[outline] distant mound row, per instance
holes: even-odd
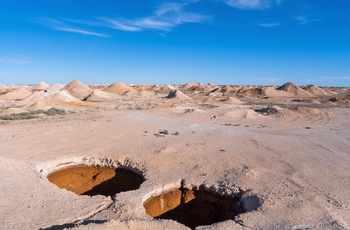
[[[6,87],[0,94],[0,99],[5,100],[13,100],[20,101],[20,104],[30,109],[46,109],[54,106],[59,107],[70,107],[74,108],[81,107],[83,102],[108,102],[117,101],[125,97],[143,97],[154,96],[155,93],[145,89],[138,89],[120,82],[117,82],[107,87],[103,87],[103,89],[99,89],[95,87],[90,87],[78,80],[73,80],[73,81],[65,85],[58,83],[50,85],[44,82],[40,82],[32,87],[28,86],[22,86]]]
[[[223,86],[217,86],[213,84],[204,85],[200,83],[188,83],[178,88],[191,94],[200,93],[220,93],[228,95],[242,95],[252,97],[285,97],[306,98],[310,98],[318,96],[322,96],[327,97],[335,94],[332,92],[328,92],[314,85],[310,85],[303,87],[301,87],[291,82],[289,82],[279,87],[273,86],[231,86],[227,85]]]
[[[65,85],[57,83],[50,86],[44,82],[40,82],[33,86],[10,86],[2,88],[0,92],[0,100],[13,100],[20,101],[22,105],[32,109],[46,109],[53,106],[62,107],[78,107],[85,106],[84,102],[117,102],[126,97],[154,97],[177,101],[189,101],[201,99],[203,103],[212,103],[221,102],[229,104],[242,104],[245,99],[250,97],[257,98],[310,98],[302,100],[311,100],[316,97],[323,98],[330,98],[337,94],[327,88],[323,89],[314,85],[309,85],[302,87],[290,82],[278,87],[276,86],[233,86],[229,85],[219,86],[214,84],[188,83],[184,85],[128,85],[121,82],[117,82],[107,86],[93,85],[89,86],[76,79]]]

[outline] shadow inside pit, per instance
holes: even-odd
[[[145,180],[143,176],[131,170],[123,168],[117,168],[102,166],[104,167],[87,165],[76,165],[61,169],[50,174],[47,177],[50,182],[56,185],[60,188],[63,188],[73,192],[79,195],[87,195],[91,196],[98,195],[110,196],[112,197],[116,194],[122,192],[138,189]]]
[[[152,197],[143,204],[148,214],[156,219],[170,219],[178,222],[192,229],[202,225],[209,225],[228,220],[234,220],[236,215],[246,212],[243,202],[241,202],[240,197],[232,197],[222,196],[205,191],[194,191],[182,189],[177,190],[173,190],[159,196]]]
[[[116,194],[122,192],[134,190],[135,190],[141,187],[140,186],[144,181],[144,177],[130,170],[125,169],[121,168],[117,168],[115,171],[115,176],[110,179],[103,182],[102,183],[95,186],[90,190],[86,192],[81,194],[82,195],[87,195],[91,196],[98,195],[110,196],[112,197]]]

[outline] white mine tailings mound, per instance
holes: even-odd
[[[190,97],[186,95],[182,92],[174,88],[173,86],[169,85],[168,86],[168,87],[171,91],[169,93],[166,97],[167,99],[171,99],[186,100],[191,100],[191,98]]]
[[[303,88],[303,89],[312,94],[318,96],[331,96],[332,94],[327,92],[324,90],[316,86],[311,84],[312,85],[308,85]]]
[[[64,87],[64,85],[59,83],[56,83],[49,86],[49,87],[44,90],[51,92],[56,92],[60,90]]]
[[[20,87],[21,88],[15,89],[16,90],[10,92],[3,95],[0,95],[0,99],[4,99],[19,100],[23,99],[31,95],[32,93],[32,92],[24,88]]]
[[[295,84],[290,82],[287,83],[276,89],[282,91],[287,92],[289,96],[294,97],[311,97],[315,96],[313,95]]]
[[[109,101],[116,101],[122,98],[122,97],[116,94],[110,93],[109,93],[96,89],[87,96],[84,99],[84,101],[98,102]]]
[[[243,104],[243,102],[238,99],[234,97],[229,97],[223,100],[222,101],[222,102],[232,104],[238,104],[236,105],[240,104]]]
[[[69,92],[72,95],[77,98],[82,99],[91,92],[92,92],[92,89],[78,80],[74,80],[61,89],[61,90],[65,90]]]
[[[40,82],[31,89],[38,91],[44,90],[50,87],[51,86],[44,82]]]
[[[116,82],[105,89],[103,90],[104,92],[116,94],[121,95],[127,97],[139,97],[143,96],[141,90],[136,89],[133,87],[129,86],[124,83],[120,82]]]
[[[263,89],[264,95],[268,96],[269,97],[287,97],[291,95],[287,93],[289,92],[287,92],[282,90],[278,90],[273,86],[268,86]]]
[[[33,93],[32,95],[22,101],[21,100],[21,104],[26,105],[28,105],[28,108],[32,110],[45,109],[46,109],[50,108],[54,106],[61,107],[66,107],[70,105],[72,103],[78,103],[82,101],[78,99],[69,94],[67,91],[59,91],[53,92],[45,90],[44,91],[38,92]]]
[[[121,95],[133,89],[129,86],[121,82],[117,82],[104,89],[103,91],[104,91],[108,93],[112,93]]]

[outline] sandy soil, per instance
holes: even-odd
[[[300,87],[291,83],[277,87],[254,87],[205,85],[193,83],[168,87],[164,85],[128,85],[116,83],[110,86],[87,86],[76,80],[65,86],[44,89],[47,85],[42,82],[35,86],[2,86],[0,92],[0,135],[1,143],[0,164],[1,190],[0,205],[0,229],[190,229],[178,221],[154,218],[147,213],[157,216],[177,207],[182,216],[182,206],[195,198],[195,204],[188,208],[199,221],[221,214],[229,219],[211,225],[199,226],[195,229],[350,229],[350,90],[346,88],[321,88],[314,86]],[[134,188],[111,196],[95,195],[79,195],[50,183],[47,176],[62,169],[84,165],[112,169],[122,168],[142,176],[145,181]],[[4,120],[6,116],[52,107],[63,109],[67,114],[50,116],[44,113],[27,120]],[[240,210],[233,214],[224,198],[234,200]],[[216,202],[221,204],[226,211],[205,208]],[[88,176],[98,184],[99,169]],[[152,205],[154,211],[146,210],[152,198],[157,198]],[[60,177],[69,181],[70,173]],[[215,198],[204,194],[215,194]]]

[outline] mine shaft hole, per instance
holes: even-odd
[[[101,195],[113,197],[117,193],[138,189],[145,180],[143,176],[131,170],[124,168],[119,168],[103,166],[85,165],[77,165],[71,166],[50,173],[47,177],[49,181],[60,188],[68,190],[80,195],[87,195],[92,196],[97,195]]]
[[[174,220],[192,229],[202,225],[209,225],[228,220],[234,220],[235,216],[245,212],[244,206],[239,197],[223,196],[207,191],[197,191],[181,188],[168,191],[158,196],[153,196],[146,200],[143,204],[147,214],[156,219],[167,219]]]

